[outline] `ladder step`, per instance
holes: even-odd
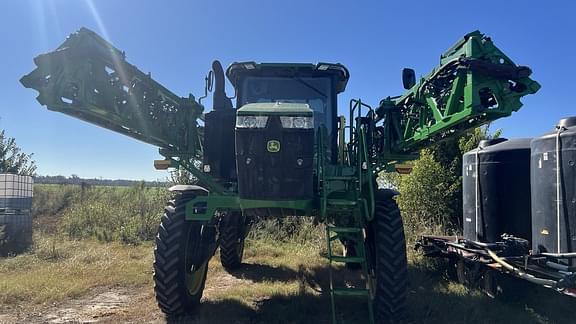
[[[357,201],[346,200],[342,199],[327,199],[327,201],[326,201],[328,205],[342,207],[353,207],[357,205]]]
[[[365,258],[361,257],[355,257],[337,256],[331,256],[328,258],[332,261],[336,262],[353,263],[363,263],[365,260]]]
[[[363,232],[363,228],[355,227],[344,227],[328,226],[327,229],[332,232],[337,233],[361,233]]]
[[[354,296],[354,297],[358,296],[362,297],[363,296],[368,297],[370,294],[369,290],[365,288],[334,288],[332,293],[336,296]]]

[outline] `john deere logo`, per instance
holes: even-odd
[[[277,140],[269,140],[267,143],[267,148],[268,152],[275,153],[280,151],[281,146],[279,141]]]

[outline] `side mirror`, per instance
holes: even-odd
[[[402,71],[402,77],[403,87],[408,90],[412,88],[416,83],[415,71],[412,69],[408,68],[404,68]]]
[[[214,80],[214,74],[212,70],[210,70],[206,76],[205,79],[205,88],[204,95],[198,98],[198,103],[201,104],[202,104],[202,100],[208,97],[208,93],[211,92],[212,92],[213,88]]]

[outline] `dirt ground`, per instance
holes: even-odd
[[[142,287],[130,289],[123,287],[101,287],[80,298],[75,299],[47,306],[43,306],[24,312],[17,309],[4,309],[5,314],[0,314],[0,323],[95,323],[140,322],[165,323],[164,318],[152,302],[154,300],[153,293],[148,287]]]
[[[259,249],[259,253],[248,252],[246,262],[239,270],[229,273],[221,267],[216,257],[211,262],[202,302],[194,317],[167,319],[157,307],[151,283],[135,285],[99,285],[80,295],[54,303],[35,304],[23,301],[10,305],[0,305],[0,323],[162,323],[223,324],[287,324],[330,323],[330,304],[328,294],[328,278],[326,265],[307,254],[288,251],[283,247]],[[476,290],[470,290],[439,275],[438,269],[427,269],[411,263],[409,267],[410,285],[408,299],[410,323],[454,323],[501,324],[522,323],[575,323],[573,314],[576,307],[576,300],[553,292],[549,289],[540,288],[518,281],[504,290],[512,293],[512,297],[492,299]],[[356,299],[342,302],[336,307],[341,317],[347,323],[366,323],[366,303]],[[335,270],[335,277],[352,282],[345,269]]]
[[[310,294],[288,297],[247,295],[250,306],[240,302],[217,297],[224,291],[245,287],[249,293],[251,285],[258,284],[250,278],[240,278],[235,275],[221,272],[208,280],[201,305],[196,316],[176,319],[167,319],[160,311],[156,305],[152,287],[148,286],[132,287],[99,287],[78,298],[58,303],[23,309],[0,307],[0,323],[175,323],[210,324],[303,323],[330,323],[329,306],[320,289],[316,297]],[[488,300],[477,294],[456,295],[445,291],[425,292],[432,288],[428,285],[439,278],[427,277],[413,277],[413,283],[418,289],[411,289],[409,298],[412,305],[412,323],[573,323],[570,315],[573,311],[574,302],[544,290],[535,292],[533,287],[529,287],[524,291],[530,294],[536,293],[538,302],[501,303]],[[357,304],[353,306],[346,304],[347,312],[362,313],[363,305]],[[550,304],[554,304],[560,312],[554,316]],[[364,323],[364,320],[349,320],[345,323]],[[314,286],[312,282],[306,283],[307,287]],[[541,306],[535,308],[529,304]]]
[[[130,288],[124,287],[100,287],[79,298],[49,305],[39,306],[25,311],[14,308],[0,308],[0,323],[121,323],[164,323],[168,322],[189,323],[231,323],[230,318],[224,319],[209,318],[211,310],[201,311],[198,318],[181,318],[177,320],[167,320],[156,305],[152,287],[147,286]],[[241,282],[245,283],[246,279],[240,279],[228,274],[226,274],[208,281],[204,292],[203,301],[210,308],[210,296],[216,291],[225,289]],[[249,319],[239,319],[236,323],[250,323]],[[230,311],[223,308],[223,312]]]
[[[263,265],[245,264],[243,268],[249,271],[232,274],[220,271],[210,271],[204,291],[200,308],[195,316],[175,319],[169,319],[165,317],[156,304],[153,288],[149,286],[130,287],[97,287],[81,297],[49,305],[43,305],[32,307],[28,305],[7,307],[0,305],[0,323],[147,323],[238,324],[271,323],[266,319],[276,315],[278,305],[300,303],[301,296],[296,296],[284,299],[266,295],[252,296],[246,299],[251,306],[229,299],[222,299],[222,293],[236,289],[240,286],[249,287],[258,284],[258,280],[254,279],[252,272],[262,271]],[[320,305],[323,309],[328,306],[324,299],[320,304],[315,300],[311,303],[315,309]],[[287,274],[281,270],[277,274],[279,278],[267,278],[274,281]],[[329,321],[315,318],[313,323],[327,323]],[[264,305],[263,310],[256,311],[255,308]],[[309,282],[306,287],[314,286],[314,282]],[[301,303],[307,303],[306,296]],[[299,319],[295,322],[301,323]]]

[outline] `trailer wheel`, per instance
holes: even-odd
[[[405,236],[400,211],[393,197],[394,193],[389,190],[377,190],[376,197],[375,213],[372,227],[375,275],[376,279],[375,294],[373,303],[375,316],[377,323],[397,323],[404,320],[406,308],[408,285],[408,275]]]
[[[465,261],[461,259],[457,260],[455,264],[457,279],[459,283],[469,288],[473,286],[474,281],[474,277],[471,269],[469,265],[467,265]]]
[[[463,260],[458,260],[455,265],[458,282],[470,289],[480,289],[489,297],[494,299],[497,298],[507,298],[506,293],[505,295],[506,290],[503,290],[501,279],[498,272],[478,265],[470,264],[467,263]]]
[[[484,284],[485,284],[483,275],[484,276],[487,270],[483,268],[480,264],[467,262],[463,259],[461,259],[456,262],[456,270],[457,274],[458,282],[470,289],[483,288]]]
[[[168,202],[161,220],[156,238],[156,247],[154,253],[155,258],[153,279],[155,284],[154,290],[159,307],[166,315],[176,316],[192,312],[200,302],[205,284],[209,258],[206,242],[215,241],[215,230],[203,225],[185,220],[185,207],[187,202],[194,198],[194,195],[182,194],[177,198]]]
[[[496,271],[492,270],[486,270],[482,275],[482,289],[485,294],[489,297],[495,299],[500,295],[502,291],[498,281],[498,277]]]
[[[234,211],[224,216],[220,224],[220,258],[222,266],[227,270],[233,270],[239,268],[242,263],[245,241],[245,228],[244,219],[242,216],[241,212]]]

